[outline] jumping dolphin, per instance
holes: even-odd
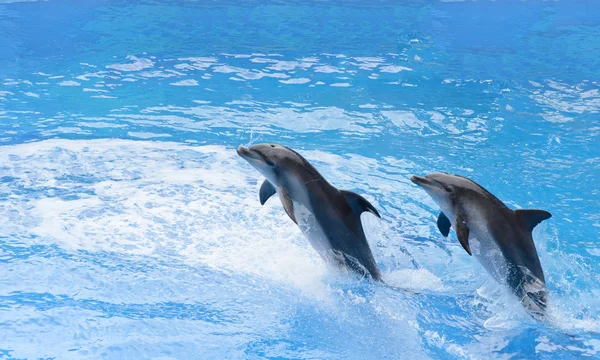
[[[465,177],[443,173],[433,173],[424,177],[412,176],[410,180],[424,189],[441,208],[437,223],[438,229],[446,238],[451,226],[455,229],[459,242],[469,255],[473,254],[484,267],[498,282],[506,284],[521,301],[534,317],[544,316],[547,303],[547,289],[543,272],[532,237],[532,231],[537,224],[551,217],[549,212],[542,210],[512,210],[480,185]]]
[[[236,150],[240,156],[266,177],[259,191],[261,206],[273,195],[277,193],[288,216],[297,224],[312,246],[326,262],[351,269],[364,277],[370,277],[377,281],[382,281],[382,277],[365,236],[360,217],[365,210],[380,218],[378,211],[360,195],[349,191],[339,190],[330,184],[308,161],[295,151],[284,146],[271,144],[259,144],[248,149],[241,146]]]

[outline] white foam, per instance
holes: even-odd
[[[110,72],[104,71],[99,71],[91,73],[87,73],[74,77],[77,79],[83,81],[89,81],[91,77],[98,78],[104,78],[108,77],[108,73]]]
[[[309,59],[309,61],[288,61],[278,60],[274,63],[268,66],[267,69],[279,71],[289,71],[297,69],[295,68],[305,69],[309,68],[315,64],[314,59]]]
[[[314,72],[321,73],[342,73],[344,72],[340,69],[336,67],[329,65],[318,65],[320,66],[316,66],[313,68]]]
[[[392,111],[382,111],[381,114],[391,120],[391,122],[400,127],[406,127],[416,129],[423,129],[427,126],[423,121],[419,120],[411,111],[397,110]]]
[[[559,123],[571,122],[575,120],[574,119],[570,117],[559,114],[544,114],[543,117],[546,120],[550,122]]]
[[[110,114],[110,116],[124,119],[144,126],[153,125],[186,131],[196,131],[214,126],[225,126],[242,129],[253,127],[261,128],[265,123],[273,124],[285,129],[304,132],[312,132],[320,130],[341,129],[348,131],[365,132],[372,132],[379,131],[379,129],[366,126],[375,122],[372,114],[361,112],[351,112],[335,107],[326,107],[304,108],[301,112],[294,108],[287,107],[269,106],[267,111],[262,107],[254,108],[250,106],[250,110],[239,110],[234,107],[214,106],[202,104],[202,106],[183,107],[169,106],[148,108],[141,111],[141,114]],[[162,114],[166,113],[175,115],[154,115],[154,113]],[[188,119],[192,117],[196,120]]]
[[[279,82],[286,84],[304,84],[310,82],[311,80],[307,78],[292,78],[294,79],[283,80],[279,80]]]
[[[183,74],[181,73],[169,71],[157,70],[154,70],[150,71],[143,71],[136,74],[136,76],[143,78],[168,78],[178,76],[182,76]]]
[[[546,120],[554,122],[564,122],[574,120],[567,114],[581,114],[587,112],[594,113],[600,111],[600,94],[597,89],[586,89],[588,86],[582,83],[574,85],[550,80],[546,82],[546,89],[542,90],[543,86],[542,84],[530,82],[540,90],[535,92],[530,97],[537,102],[549,109],[542,115]]]
[[[397,73],[403,71],[412,71],[413,69],[407,67],[394,65],[389,65],[387,66],[383,66],[379,67],[380,72],[391,73]]]
[[[169,263],[211,268],[216,271],[238,276],[245,274],[297,290],[305,299],[318,300],[318,304],[350,321],[361,306],[369,306],[373,313],[358,315],[358,320],[413,321],[417,310],[405,305],[398,297],[374,286],[373,294],[364,295],[343,291],[332,284],[342,280],[326,267],[274,198],[261,207],[257,197],[261,176],[236,155],[233,148],[218,146],[192,146],[178,143],[110,139],[81,141],[55,140],[0,147],[0,167],[16,179],[12,182],[38,193],[39,197],[13,192],[10,183],[0,183],[0,192],[11,193],[11,202],[0,202],[0,235],[23,233],[39,236],[21,239],[32,244],[53,244],[69,251],[104,252],[161,259]],[[409,202],[408,210],[388,205],[385,199],[423,198],[407,178],[414,166],[410,161],[389,157],[377,159],[350,153],[334,154],[325,151],[298,149],[335,187],[355,191],[364,196],[382,213],[382,221],[369,214],[362,215],[365,232],[379,264],[392,271],[384,273],[384,278],[395,286],[445,292],[447,287],[455,289],[454,280],[473,288],[480,271],[472,271],[464,265],[474,263],[456,243],[453,248],[458,252],[449,254],[436,245],[436,237],[429,232],[436,220],[430,213]],[[521,307],[512,294],[505,299],[493,283],[480,290],[476,300],[493,314],[480,322],[488,329],[507,331],[527,317],[518,312]],[[564,323],[576,329],[597,329],[599,322],[592,317],[577,321],[568,309],[575,303],[594,309],[600,296],[593,293],[583,299],[569,295],[553,299],[551,308],[565,312]],[[546,271],[555,285],[561,270],[569,267],[557,262],[565,253],[547,254],[544,237],[536,233],[534,237]],[[409,233],[434,239],[417,247],[402,239]],[[453,348],[456,353],[485,353],[470,346]],[[429,333],[430,341],[439,343],[445,336],[441,330],[437,334]],[[409,269],[413,259],[424,268],[417,270]],[[326,305],[343,301],[347,308]],[[400,223],[415,224],[400,230]],[[418,332],[410,330],[409,336],[418,336]],[[598,344],[590,343],[588,347],[595,349]]]
[[[139,58],[135,56],[127,56],[127,59],[133,61],[129,63],[124,63],[108,65],[107,64],[106,68],[119,71],[127,71],[125,72],[139,71],[145,69],[150,68],[154,66],[154,62],[149,59],[143,58]]]
[[[371,104],[363,104],[359,105],[359,108],[372,109],[378,108],[377,107],[377,105]]]
[[[196,63],[214,63],[218,61],[218,58],[212,57],[188,57],[184,58],[179,58],[176,60],[183,61],[190,61]]]
[[[79,126],[94,128],[123,128],[128,126],[124,124],[119,124],[104,122],[80,122],[76,124]]]
[[[356,57],[352,59],[356,61],[351,63],[351,64],[359,67],[359,69],[366,70],[371,70],[375,68],[385,61],[385,59],[380,57]]]
[[[49,195],[38,199],[18,198],[10,205],[16,207],[20,220],[0,220],[5,226],[0,232],[28,231],[38,236],[31,242],[55,243],[68,250],[107,251],[135,255],[169,257],[190,264],[201,264],[226,272],[251,274],[290,285],[314,297],[328,299],[331,295],[327,281],[336,274],[328,270],[295,225],[289,219],[277,201],[271,201],[262,207],[257,199],[259,175],[236,155],[234,149],[217,146],[194,146],[162,142],[111,140],[72,141],[64,140],[48,140],[35,143],[3,147],[0,153],[0,166],[8,167],[11,175],[26,183],[28,188],[49,187],[67,190],[72,194],[66,198]],[[354,177],[376,166],[376,161],[362,157],[347,158],[323,152],[304,151],[305,156],[316,163],[341,188],[355,188]],[[381,224],[370,218],[364,221],[368,236],[382,236],[368,229]],[[91,179],[74,187],[72,181],[64,177],[64,173]],[[129,132],[130,135],[145,138],[161,135]],[[377,207],[377,201],[369,194],[364,195]],[[28,172],[29,168],[39,169],[34,175]],[[368,239],[375,247],[378,240]],[[402,276],[414,276],[409,272]]]
[[[213,68],[214,73],[215,72],[224,73],[235,73],[247,71],[247,70],[242,68],[229,66],[227,65],[221,65]]]
[[[81,84],[81,83],[74,81],[68,80],[66,81],[62,81],[57,84],[60,86],[80,86]]]
[[[198,81],[197,81],[193,79],[185,79],[187,80],[183,80],[172,83],[169,85],[178,86],[199,86]]]
[[[226,65],[220,65],[213,67],[213,72],[220,73],[234,73],[242,79],[234,78],[229,78],[233,80],[243,81],[244,79],[249,80],[258,80],[264,77],[278,78],[283,79],[290,77],[283,73],[269,73],[261,71],[248,69]]]
[[[134,137],[144,139],[156,138],[165,137],[170,137],[173,135],[167,134],[160,134],[148,132],[128,132],[128,135]]]
[[[87,92],[102,93],[106,93],[109,91],[101,89],[87,88],[83,88],[83,92]]]
[[[25,223],[16,226],[26,226],[33,218],[36,225],[30,230],[43,243],[53,242],[69,250],[106,251],[147,256],[165,256],[165,249],[180,261],[191,264],[201,264],[223,271],[250,274],[285,283],[324,300],[331,295],[323,277],[331,276],[322,262],[278,203],[273,201],[262,208],[256,198],[257,186],[249,182],[259,176],[238,159],[234,150],[216,146],[192,147],[176,144],[113,140],[75,141],[55,140],[3,148],[0,158],[0,166],[16,164],[9,159],[20,157],[19,167],[12,170],[13,176],[29,182],[31,187],[50,186],[68,189],[71,181],[59,179],[68,168],[70,173],[96,179],[88,184],[80,183],[70,198],[42,197],[19,209]],[[30,165],[41,170],[32,178],[25,171]],[[182,169],[178,159],[172,156],[179,152],[187,165]],[[143,138],[152,137],[157,134],[128,133]],[[4,226],[4,231],[15,230]]]
[[[386,282],[391,285],[406,289],[421,290],[426,290],[443,291],[448,289],[442,283],[441,279],[426,269],[403,269],[397,270],[385,275]]]
[[[278,61],[278,60],[267,58],[261,57],[257,57],[255,58],[251,58],[250,61],[254,63],[277,63]]]

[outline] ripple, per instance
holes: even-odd
[[[145,58],[139,58],[130,54],[127,59],[133,61],[129,63],[126,63],[107,65],[106,68],[120,71],[124,71],[128,72],[133,71],[139,71],[145,69],[150,68],[154,66],[154,62],[152,60]]]
[[[383,66],[379,67],[379,71],[381,72],[388,73],[398,73],[402,71],[412,71],[413,69],[403,66],[389,65],[387,66]]]
[[[185,79],[187,80],[183,80],[176,82],[172,83],[169,85],[178,86],[197,86],[199,85],[198,81],[197,81],[193,79]]]
[[[289,84],[305,84],[310,82],[311,80],[307,78],[295,78],[293,79],[283,80],[279,80],[280,83]]]
[[[60,86],[80,86],[81,84],[81,83],[74,81],[70,81],[71,80],[67,81],[63,81],[57,84]]]
[[[129,136],[138,138],[143,139],[157,138],[166,137],[170,137],[173,135],[169,134],[161,134],[146,132],[128,132]]]

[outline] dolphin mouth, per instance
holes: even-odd
[[[262,159],[260,155],[245,147],[241,146],[239,146],[236,150],[237,154],[241,157],[245,159],[263,160]]]
[[[261,163],[265,164],[269,166],[274,166],[274,163],[267,157],[261,153],[257,151],[240,146],[236,150],[237,154],[251,164],[256,163]]]
[[[433,181],[427,178],[428,177],[423,177],[414,175],[412,176],[411,176],[410,180],[417,185],[422,187],[428,185],[433,185]]]
[[[423,188],[444,188],[440,183],[436,181],[425,176],[425,177],[418,176],[412,175],[414,176],[411,176],[410,180],[417,185]]]

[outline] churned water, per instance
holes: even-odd
[[[600,6],[599,2],[435,1],[396,2],[380,1],[64,1],[30,2],[4,0],[0,2],[0,358],[113,359],[286,359],[495,359],[600,357],[600,214],[600,83]],[[388,283],[421,291],[417,296],[338,275],[325,266],[275,199],[260,207],[257,194],[262,177],[235,153],[236,146],[270,141],[292,147],[309,159],[334,186],[363,194],[382,214],[381,221],[368,213],[362,216],[375,257]],[[541,208],[554,215],[534,230],[534,237],[551,295],[549,324],[538,323],[462,249],[453,232],[446,240],[435,227],[438,208],[408,177],[443,170],[473,178],[513,208]]]

